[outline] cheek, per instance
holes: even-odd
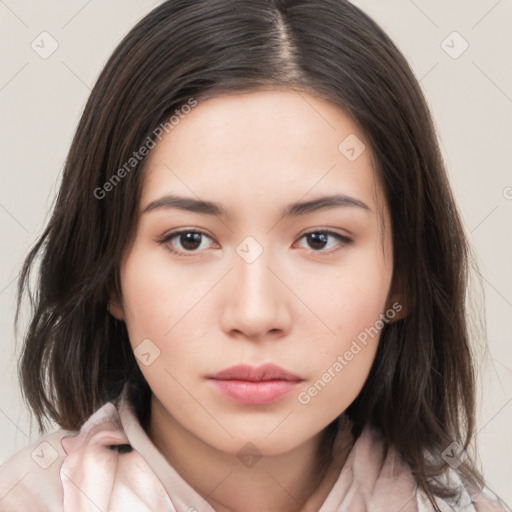
[[[309,346],[307,355],[310,365],[310,372],[308,382],[300,391],[297,397],[298,402],[306,407],[311,412],[313,408],[320,417],[334,418],[348,407],[355,399],[365,384],[375,357],[382,328],[385,324],[380,320],[381,310],[381,301],[372,303],[368,302],[362,307],[349,306],[339,315],[342,319],[338,323],[339,327],[335,338],[324,338],[323,343],[316,343],[313,351]]]
[[[187,314],[198,297],[199,290],[190,284],[190,276],[183,272],[178,272],[165,259],[165,254],[159,254],[136,247],[123,266],[121,276],[124,316],[130,342],[139,367],[152,390],[174,390],[169,396],[180,397],[179,388],[170,376],[175,374],[176,366],[180,368],[190,355],[186,351],[189,344],[176,343],[178,339],[183,339],[183,329],[187,330]],[[172,344],[172,358],[170,351]]]
[[[369,251],[368,256],[360,254],[357,262],[347,265],[337,273],[335,277],[322,283],[321,290],[316,292],[316,304],[322,318],[335,334],[330,336],[324,336],[322,342],[316,343],[314,349],[308,348],[312,372],[312,378],[299,401],[305,405],[314,400],[314,407],[343,410],[355,399],[365,382],[375,357],[381,332],[386,323],[382,319],[387,307],[386,301],[391,280],[391,265],[384,258],[376,259]]]
[[[303,292],[315,297],[315,304],[325,322],[336,334],[341,344],[356,336],[366,328],[371,327],[385,310],[391,282],[392,267],[390,262],[382,256],[378,257],[370,251],[361,251],[351,260],[319,282],[310,281],[309,290]]]
[[[191,307],[201,296],[201,288],[193,286],[192,275],[169,264],[164,251],[139,250],[133,252],[127,260],[121,274],[123,301],[126,322],[132,345],[136,345],[138,340],[148,338],[158,340],[164,340],[170,337],[175,325],[186,316]]]

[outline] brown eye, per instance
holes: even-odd
[[[336,232],[326,230],[320,230],[307,233],[302,236],[301,239],[306,239],[308,247],[314,251],[312,252],[325,252],[329,253],[336,252],[336,248],[334,251],[327,251],[324,249],[329,249],[338,246],[338,249],[350,244],[354,241],[349,238]],[[333,239],[338,242],[329,242]]]
[[[318,250],[324,249],[328,242],[329,235],[322,232],[316,233],[311,233],[306,236],[309,246],[313,249]]]
[[[194,232],[184,232],[178,235],[177,234],[180,246],[189,251],[194,251],[200,246],[202,234]]]
[[[203,232],[191,230],[181,230],[179,231],[175,231],[168,234],[158,242],[164,245],[169,251],[178,255],[189,256],[189,255],[200,254],[201,250],[207,248],[208,244],[206,242],[206,248],[204,242],[212,239]]]

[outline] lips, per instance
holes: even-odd
[[[269,363],[258,367],[254,367],[247,365],[239,365],[228,368],[217,373],[210,378],[220,380],[241,380],[253,382],[257,382],[273,380],[298,381],[303,380],[298,376],[293,374],[274,364]]]
[[[274,364],[266,364],[258,367],[254,367],[247,365],[239,365],[228,368],[217,373],[209,377],[209,380],[217,391],[238,403],[253,405],[266,405],[277,401],[282,398],[296,387],[303,379],[296,375],[287,371],[280,367]]]

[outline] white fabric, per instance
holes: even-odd
[[[128,402],[123,397],[117,409],[111,402],[105,405],[89,418],[78,433],[59,430],[45,436],[18,452],[0,467],[0,512],[210,512],[215,512],[211,505],[184,480],[166,460],[149,439]],[[352,447],[335,484],[318,512],[431,512],[432,506],[423,493],[417,490],[412,473],[393,449],[385,452],[383,439],[376,430],[366,427]],[[468,489],[464,489],[457,504],[437,500],[441,511],[492,512],[512,511],[490,491],[484,490],[471,497]],[[118,445],[131,444],[133,451],[125,453],[109,449],[107,445]],[[450,470],[449,477],[454,487],[464,487],[455,470]]]

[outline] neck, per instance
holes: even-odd
[[[242,510],[246,512],[298,512],[304,510],[318,510],[334,485],[350,448],[351,442],[342,443],[345,448],[334,460],[322,460],[322,454],[329,454],[332,441],[332,433],[325,429],[307,441],[288,452],[279,455],[263,456],[255,464],[245,467],[236,455],[219,450],[205,443],[180,425],[165,409],[160,402],[153,397],[150,420],[147,433],[151,440],[182,478],[204,498],[218,512],[233,512]],[[351,437],[348,431],[343,431],[343,436]]]

